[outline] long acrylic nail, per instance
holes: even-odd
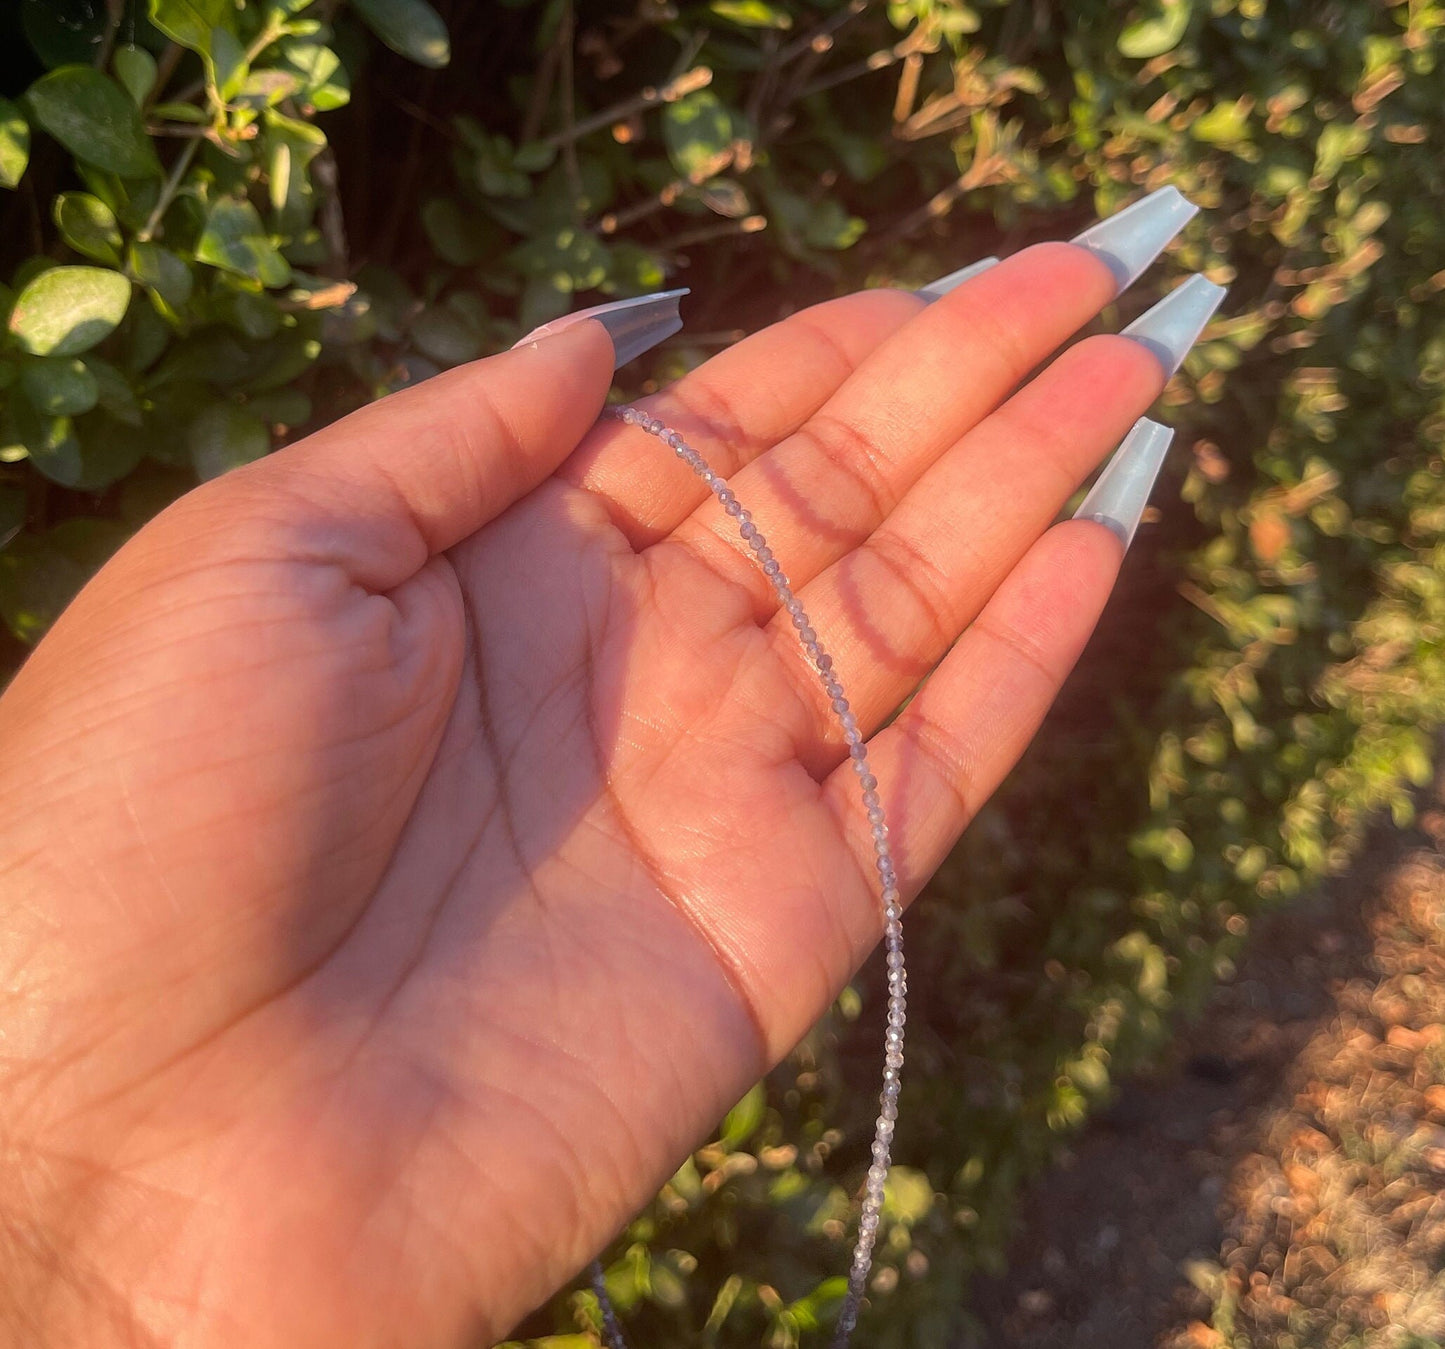
[[[1103,525],[1116,535],[1127,549],[1131,543],[1174,433],[1173,429],[1142,417],[1133,427],[1074,515],[1074,519],[1089,520]]]
[[[916,290],[915,294],[929,302],[936,300],[961,285],[966,281],[995,265],[1000,260],[996,257],[990,256],[946,275]]]
[[[1119,294],[1142,273],[1199,209],[1172,186],[1166,185],[1106,219],[1092,225],[1071,241],[1096,253],[1109,267],[1116,279]]]
[[[1158,359],[1169,376],[1176,371],[1227,293],[1225,288],[1208,281],[1204,276],[1195,274],[1123,329],[1121,334],[1141,344]]]
[[[678,310],[679,298],[689,293],[688,287],[605,303],[567,314],[538,327],[514,344],[514,349],[545,336],[553,335],[587,319],[595,319],[608,331],[614,346],[614,368],[619,368],[679,331],[683,325]]]

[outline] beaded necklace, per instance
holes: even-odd
[[[687,444],[681,434],[638,409],[628,406],[609,409],[605,414],[660,439],[702,480],[729,516],[775,590],[783,610],[788,613],[808,659],[819,678],[840,725],[870,823],[884,915],[884,940],[889,991],[882,1091],[848,1285],[831,1349],[846,1349],[856,1323],[873,1256],[898,1109],[906,1013],[907,980],[902,943],[902,905],[878,783],[870,768],[865,740],[834,667],[792,586],[748,511],[742,505],[725,479],[713,471],[699,452]],[[601,1309],[605,1333],[611,1349],[628,1349],[607,1291],[600,1262],[593,1261],[590,1278]]]

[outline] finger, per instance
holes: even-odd
[[[239,501],[250,494],[264,516],[267,503],[284,496],[292,509],[271,513],[277,528],[295,535],[286,546],[304,549],[317,560],[339,563],[361,586],[385,592],[417,572],[427,559],[471,535],[554,472],[600,414],[613,372],[613,350],[607,333],[597,322],[583,322],[535,343],[454,369],[357,411],[312,436],[201,488],[203,495],[227,494]]]
[[[1074,347],[965,437],[922,478],[866,542],[798,592],[812,625],[823,637],[844,680],[852,709],[866,735],[876,728],[933,668],[1090,472],[1113,449],[1162,388],[1166,376],[1157,359],[1134,340],[1100,335]],[[816,771],[829,771],[846,750],[836,723],[797,642],[788,614],[779,614],[769,624],[769,634],[814,718],[811,738],[798,746],[801,759]]]
[[[893,853],[904,895],[916,894],[1029,743],[1089,638],[1114,582],[1122,556],[1121,543],[1105,526],[1072,520],[1056,526],[1036,542],[907,708],[869,742],[869,757],[887,819]],[[844,763],[829,776],[824,790],[846,823],[848,840],[872,887],[873,904],[878,903],[873,841],[856,774]],[[876,935],[881,921],[874,915],[871,930]],[[867,916],[855,916],[866,927]]]
[[[923,301],[904,292],[883,289],[861,292],[803,310],[723,351],[663,392],[635,404],[682,434],[723,474],[732,474],[802,426],[877,346],[923,308]],[[563,479],[598,495],[635,547],[641,548],[665,536],[706,498],[707,490],[647,434],[609,420],[589,435],[560,471]]]
[[[729,483],[767,537],[770,548],[795,584],[807,581],[865,540],[927,469],[1116,293],[1115,277],[1097,255],[1075,245],[1046,243],[1007,259],[936,302],[883,343],[804,426],[773,450],[729,477]],[[657,547],[698,557],[753,593],[760,618],[774,610],[777,597],[739,545],[730,521],[708,502]]]

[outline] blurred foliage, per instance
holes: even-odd
[[[437,3],[414,0],[25,0],[12,10],[0,127],[6,267],[0,371],[0,613],[18,642],[33,642],[108,551],[177,493],[390,389],[498,348],[572,305],[687,281],[688,332],[657,354],[648,383],[676,375],[746,328],[836,290],[869,283],[917,284],[979,255],[1069,233],[1148,188],[1172,181],[1206,208],[1173,251],[1179,264],[1233,285],[1231,298],[1162,401],[1181,431],[1160,525],[1141,536],[1104,629],[1043,736],[936,879],[917,912],[909,1066],[865,1343],[934,1348],[966,1328],[965,1278],[1000,1261],[1014,1189],[1230,966],[1253,913],[1343,865],[1376,809],[1406,819],[1445,705],[1445,463],[1445,257],[1441,0],[1152,0],[1078,7],[985,0]],[[689,1160],[609,1255],[608,1284],[639,1345],[816,1344],[838,1301],[876,1092],[879,988],[868,970],[834,1012]],[[555,1349],[595,1342],[595,1299],[566,1292],[522,1330]],[[1113,327],[1154,298],[1143,284],[1104,318]]]

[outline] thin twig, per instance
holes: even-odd
[[[682,232],[655,245],[659,251],[673,251],[680,248],[731,236],[755,233],[768,227],[767,217],[762,215],[751,215],[741,219]]]
[[[895,125],[905,123],[911,119],[916,102],[923,62],[921,54],[914,51],[905,58],[895,99],[893,118]]]
[[[675,79],[687,71],[703,48],[710,34],[708,29],[699,29],[691,35],[687,45],[680,49],[669,74],[669,79]]]
[[[200,139],[192,139],[182,150],[164,184],[155,206],[136,237],[138,242],[149,242],[156,230],[166,209],[170,204],[179,188],[182,179],[201,143]]]
[[[318,220],[319,229],[327,251],[325,274],[340,279],[346,276],[349,268],[347,239],[339,196],[339,176],[333,152],[329,144],[313,160],[313,176],[322,194]]]
[[[540,131],[545,110],[550,98],[562,52],[555,38],[548,48],[536,73],[518,143],[522,146],[535,140]],[[563,31],[559,25],[558,36]]]
[[[771,94],[776,82],[779,65],[779,40],[776,32],[770,31],[764,37],[765,61],[754,81],[745,110],[746,126],[756,129],[761,126],[761,111],[767,96]]]
[[[786,64],[807,51],[827,50],[837,32],[854,18],[863,13],[869,8],[870,0],[851,0],[847,6],[808,33],[801,36],[779,53],[779,64]],[[820,48],[819,44],[826,40],[826,45]]]
[[[582,213],[584,192],[576,146],[575,63],[575,13],[573,0],[566,0],[561,14],[559,39],[561,67],[560,74],[563,127],[562,156],[571,196],[573,218],[578,219]]]
[[[596,130],[622,120],[639,112],[667,103],[675,102],[688,94],[706,87],[712,82],[713,72],[709,67],[698,66],[660,87],[646,87],[637,94],[537,142],[540,146],[554,148],[562,146],[568,139],[576,140]]]
[[[890,67],[916,51],[925,50],[919,28],[915,30],[892,47],[877,50],[862,60],[832,73],[816,81],[799,92],[797,98],[805,98],[868,74]]]
[[[408,115],[423,123],[449,140],[456,141],[458,137],[454,127],[428,110],[392,90],[384,89],[385,95]]]
[[[95,69],[104,70],[108,64],[119,28],[125,14],[126,5],[125,0],[106,0],[107,20],[101,43],[98,49],[94,63]]]
[[[142,106],[147,108],[159,100],[165,85],[174,73],[176,67],[185,53],[185,49],[175,42],[171,42],[167,46],[158,61],[156,79]]]

